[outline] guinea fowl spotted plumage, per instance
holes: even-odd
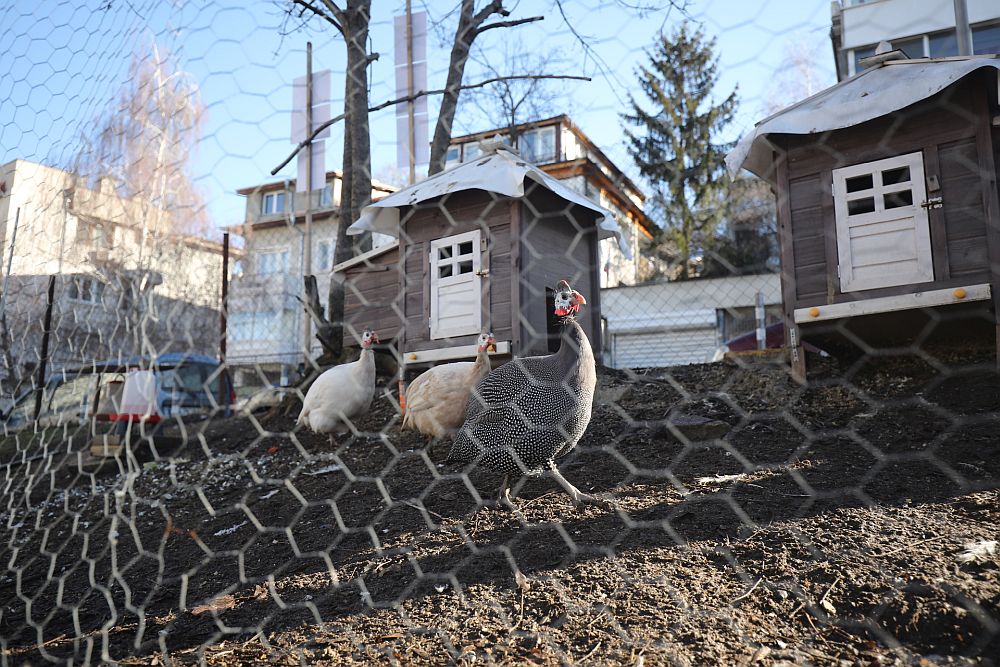
[[[447,462],[476,463],[505,475],[500,493],[501,500],[513,507],[510,495],[510,478],[526,474],[535,475],[547,470],[576,503],[607,505],[604,501],[581,492],[563,477],[556,467],[555,460],[573,450],[590,422],[596,381],[596,365],[589,340],[574,316],[587,300],[562,280],[555,289],[555,315],[564,318],[561,345],[556,354],[515,359],[497,368],[480,381],[467,404],[465,421],[455,436]]]
[[[331,442],[335,447],[334,433],[343,433],[349,429],[351,421],[368,413],[374,394],[376,377],[373,344],[379,342],[377,335],[371,329],[365,329],[362,336],[360,358],[356,361],[332,367],[320,375],[312,384],[306,393],[297,423],[308,427],[315,432],[329,434]]]

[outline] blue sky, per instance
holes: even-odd
[[[283,36],[283,3],[276,0],[212,1],[107,0],[57,3],[14,0],[0,33],[0,164],[19,157],[55,165],[67,164],[96,116],[111,102],[124,81],[132,51],[147,52],[152,39],[173,52],[198,84],[207,113],[202,139],[193,156],[192,170],[217,226],[238,223],[243,217],[243,200],[234,190],[273,178],[268,172],[290,152],[291,80],[305,73],[305,41],[314,41],[314,68],[333,70],[333,114],[341,108],[343,46],[332,28],[318,22]],[[546,1],[507,1],[513,19],[544,13],[545,21],[509,30],[488,31],[477,44],[485,58],[499,57],[501,41],[516,38],[527,53],[551,53],[550,73],[594,76],[593,82],[560,82],[554,85],[554,112],[568,112],[578,125],[626,171],[635,174],[624,149],[620,116],[637,66],[659,31],[685,18],[677,11],[640,14],[613,1],[564,0],[568,18],[577,33],[584,35],[607,74],[586,54],[559,13]],[[834,82],[829,33],[829,0],[789,0],[753,2],[691,0],[687,14],[717,40],[721,76],[718,91],[723,96],[738,85],[741,104],[731,139],[763,117],[766,100],[796,98],[795,75],[780,71],[790,51],[805,52],[813,62],[814,88]],[[403,0],[375,0],[370,47],[382,55],[370,70],[372,105],[394,97],[391,17],[405,6]],[[454,1],[413,0],[414,11],[423,9],[442,26],[429,37],[429,86],[443,87],[448,59],[447,33],[454,22]],[[395,161],[395,125],[392,109],[371,115],[373,172],[386,175]],[[467,105],[457,121],[456,133],[482,130],[486,121]],[[335,129],[327,147],[327,169],[340,167],[340,133]],[[472,62],[466,74],[467,83],[481,79],[481,68]],[[277,177],[294,175],[294,161]],[[437,97],[430,102],[431,119],[436,118]]]

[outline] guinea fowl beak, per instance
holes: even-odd
[[[572,302],[576,305],[586,305],[587,302],[584,296],[577,291],[574,290],[572,293]]]

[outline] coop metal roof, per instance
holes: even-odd
[[[399,209],[451,193],[475,189],[487,191],[514,198],[525,197],[525,180],[531,179],[567,201],[598,213],[599,238],[617,238],[619,247],[626,257],[631,258],[631,252],[618,223],[609,211],[553,178],[519,156],[509,148],[494,142],[481,142],[484,152],[483,157],[458,165],[390,195],[365,207],[360,216],[347,230],[347,234],[359,234],[365,231],[377,232],[398,238],[400,223]]]
[[[975,71],[984,68],[1000,69],[1000,59],[995,55],[928,59],[890,60],[832,86],[757,123],[754,129],[742,137],[735,148],[726,156],[727,167],[733,175],[743,167],[760,176],[767,172],[771,164],[773,147],[767,137],[772,134],[789,134],[806,135],[850,127],[888,114],[930,97]]]

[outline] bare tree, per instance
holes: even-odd
[[[347,51],[345,85],[343,178],[340,214],[334,262],[339,263],[366,249],[366,240],[350,243],[346,232],[350,222],[358,218],[361,210],[371,199],[371,158],[368,114],[369,109],[367,66],[379,57],[377,53],[368,54],[367,47],[371,0],[347,0],[343,7],[333,0],[289,0],[288,17],[300,19],[308,15],[333,26],[343,37]],[[462,0],[459,22],[452,51],[448,78],[431,152],[431,173],[436,173],[443,165],[469,51],[476,36],[489,29],[518,25],[542,19],[542,17],[485,23],[494,13],[505,17],[509,15],[500,0],[493,0],[476,13],[474,0]],[[317,336],[331,360],[339,360],[343,354],[344,286],[335,274],[330,283],[326,314],[320,309],[314,281],[305,280],[307,308],[317,325]]]
[[[474,107],[491,127],[507,128],[509,140],[513,146],[517,138],[516,127],[524,123],[553,115],[558,100],[565,96],[550,85],[553,79],[543,78],[543,73],[550,70],[560,57],[557,51],[534,52],[524,46],[520,39],[504,41],[498,54],[489,55],[480,50],[473,57],[473,61],[497,81],[488,86],[477,90],[466,97],[462,107]],[[523,76],[513,77],[514,73],[523,73]]]
[[[346,51],[346,66],[344,104],[344,137],[340,215],[335,248],[335,263],[343,262],[370,246],[370,238],[351,240],[346,233],[351,222],[359,217],[361,209],[369,203],[371,195],[371,158],[369,124],[368,66],[379,57],[378,53],[368,53],[367,46],[370,20],[371,0],[347,0],[342,6],[333,0],[291,0],[288,12],[301,18],[308,14],[334,27],[344,39]],[[339,360],[343,353],[343,323],[345,288],[335,274],[330,282],[327,314],[315,308],[319,303],[315,281],[306,281],[305,286],[310,313],[317,325],[317,336],[331,360]]]
[[[131,221],[141,225],[143,248],[152,232],[205,233],[209,228],[203,200],[194,184],[190,170],[204,112],[197,85],[185,71],[179,70],[171,54],[153,42],[148,56],[135,55],[130,66],[128,82],[120,91],[118,100],[95,124],[96,132],[83,138],[70,170],[84,187],[97,188],[103,183],[113,183],[115,194],[140,202],[145,206],[143,220]]]
[[[504,27],[511,27],[541,20],[541,16],[520,19],[486,22],[495,14],[506,18],[510,13],[503,5],[502,0],[493,0],[476,11],[474,0],[461,0],[459,19],[451,50],[447,80],[431,145],[430,155],[429,174],[432,175],[443,170],[446,162],[446,153],[451,139],[454,120],[456,114],[466,66],[470,56],[472,46],[477,37],[488,30]]]
[[[822,43],[815,40],[810,41],[807,35],[798,34],[785,43],[784,56],[772,79],[772,83],[766,95],[763,105],[762,113],[769,115],[789,105],[807,98],[827,86],[835,82],[835,75],[821,65],[822,59]]]
[[[104,113],[96,120],[93,133],[82,137],[79,148],[70,165],[71,183],[65,194],[65,210],[76,217],[77,249],[100,248],[86,260],[93,275],[123,295],[109,317],[116,320],[112,335],[100,327],[91,333],[116,349],[129,349],[138,354],[150,351],[157,323],[153,303],[153,289],[158,283],[166,251],[181,241],[170,237],[209,234],[210,226],[203,199],[190,173],[204,112],[197,84],[161,46],[152,41],[148,52],[134,54],[127,81]],[[130,233],[117,233],[122,247],[115,246],[116,228],[121,227]],[[84,342],[89,334],[74,332],[73,336]]]

